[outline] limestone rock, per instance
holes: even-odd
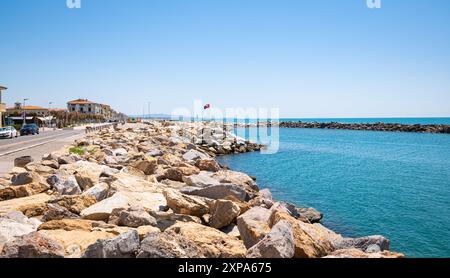
[[[76,214],[71,212],[66,208],[56,204],[48,204],[46,205],[47,209],[43,215],[42,220],[45,222],[53,220],[72,219],[76,219],[80,217],[80,216]]]
[[[260,207],[254,207],[249,210],[237,218],[237,225],[242,239],[244,243],[247,248],[251,248],[253,246],[266,236],[270,231],[269,222],[270,214],[270,210]]]
[[[185,195],[175,190],[171,189],[167,189],[163,191],[163,193],[166,199],[168,207],[172,209],[176,213],[186,214],[195,216],[200,217],[205,214],[209,213],[209,207],[206,202],[201,199],[197,197]]]
[[[153,226],[141,226],[136,229],[139,235],[139,237],[140,241],[141,241],[149,235],[152,234],[158,234],[162,231],[158,228]]]
[[[94,197],[98,202],[104,200],[108,195],[109,189],[109,185],[106,183],[102,182],[90,188],[84,192],[83,193],[82,195]]]
[[[150,215],[154,217],[156,219],[158,228],[163,231],[170,227],[178,222],[194,222],[200,224],[202,223],[202,220],[198,217],[189,215],[173,213],[174,212],[160,212],[150,211]]]
[[[196,167],[203,171],[216,172],[217,172],[220,170],[220,166],[219,165],[215,160],[211,159],[200,159],[202,160],[197,160],[196,164],[195,162]]]
[[[34,195],[27,197],[21,198],[8,200],[0,202],[0,215],[16,211],[22,211],[27,208],[34,207],[44,207],[46,206],[46,202],[50,200],[51,198],[52,197],[44,193],[40,194]]]
[[[235,184],[241,187],[246,190],[246,191],[251,193],[255,193],[259,191],[259,189],[255,182],[251,177],[244,173],[227,170],[222,170],[215,173],[213,173],[211,177],[217,180],[221,183],[224,183]]]
[[[32,183],[38,183],[43,182],[42,177],[37,174],[38,173],[32,172],[24,172],[16,174],[11,178],[11,181],[12,185],[18,185],[16,186],[23,185],[24,185]]]
[[[129,199],[121,193],[116,193],[111,197],[103,200],[97,203],[82,210],[80,214],[84,219],[95,220],[107,221],[110,215],[114,209],[123,208],[129,208]],[[94,197],[89,197],[92,198]]]
[[[57,242],[38,232],[33,232],[28,234],[21,236],[10,242],[6,243],[0,255],[0,257],[9,258],[64,258],[64,250],[62,246]]]
[[[203,197],[211,199],[224,199],[229,196],[232,196],[236,198],[241,201],[245,201],[248,197],[247,192],[243,189],[237,185],[231,184],[216,184],[218,185],[213,185],[201,188],[191,187],[186,187],[181,190],[182,193],[189,195],[194,195]]]
[[[47,178],[47,182],[61,195],[78,195],[82,193],[77,181],[75,177],[73,176],[58,174],[50,176],[51,177]]]
[[[86,258],[135,258],[140,246],[139,233],[135,230],[130,230],[130,231],[123,233],[116,237],[111,239],[103,240],[99,240],[95,243],[87,247],[86,251],[84,253],[83,257]]]
[[[190,161],[194,161],[198,159],[207,159],[209,158],[208,155],[205,154],[199,151],[191,149],[182,156],[184,160]]]
[[[379,247],[381,251],[389,250],[390,248],[390,244],[389,240],[382,236],[376,235],[378,236],[370,236],[358,238],[344,238],[340,240],[333,242],[335,249],[359,249],[363,251],[367,250],[369,246],[374,245],[380,246]]]
[[[287,221],[283,220],[278,222],[266,236],[254,246],[250,248],[247,252],[247,258],[293,258],[295,253],[295,249],[293,231],[291,224]]]
[[[299,215],[299,218],[303,217],[307,219],[311,223],[318,223],[322,220],[323,216],[323,214],[313,208],[297,208],[297,211]]]
[[[149,156],[145,156],[144,159],[141,160],[137,162],[134,166],[136,168],[142,171],[147,175],[151,175],[155,173],[155,170],[157,166],[157,159],[153,157]]]
[[[59,169],[59,163],[55,160],[42,160],[41,163],[44,166],[49,167],[53,169]]]
[[[13,240],[16,238],[30,233],[36,231],[41,222],[35,219],[29,219],[24,215],[20,212],[11,212],[0,217],[0,252],[4,244]]]
[[[240,209],[239,206],[231,201],[225,200],[216,200],[214,204],[211,209],[211,217],[209,221],[209,225],[214,228],[219,229],[228,225],[232,223],[240,213]]]
[[[212,178],[210,173],[206,172],[201,172],[197,175],[193,175],[185,177],[183,177],[183,181],[189,186],[200,188],[206,187],[214,185],[218,185],[221,183],[216,179]]]
[[[95,204],[96,202],[95,198],[88,196],[79,195],[76,195],[72,196],[63,196],[50,201],[48,202],[51,204],[56,204],[60,206],[64,207],[70,211],[71,212],[76,214],[80,214],[83,210]]]
[[[109,218],[109,223],[115,224],[121,226],[125,226],[135,228],[142,226],[156,226],[157,222],[155,218],[145,211],[143,207],[131,207],[127,209],[123,209],[121,208],[113,210]]]

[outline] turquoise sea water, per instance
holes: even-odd
[[[243,171],[256,176],[260,188],[269,188],[277,199],[292,202],[299,206],[309,206],[314,207],[324,213],[325,217],[323,221],[325,225],[346,236],[355,237],[378,234],[388,237],[391,241],[391,249],[405,253],[410,257],[450,257],[450,135],[338,130],[292,129],[280,129],[280,150],[276,154],[268,155],[253,153],[222,157],[221,162],[228,165],[235,170]]]

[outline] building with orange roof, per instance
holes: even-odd
[[[23,112],[30,116],[38,116],[43,117],[48,115],[49,111],[49,109],[44,107],[28,105],[27,106],[23,106],[21,102],[16,102],[14,107],[12,107],[6,108],[6,114],[11,116],[12,115],[22,115]]]
[[[78,99],[76,100],[72,100],[67,103],[68,107],[67,107],[69,112],[73,112],[87,114],[98,115],[102,115],[103,111],[103,108],[101,104],[90,101],[87,99]]]

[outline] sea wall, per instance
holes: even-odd
[[[450,125],[423,125],[419,124],[413,125],[399,124],[381,123],[354,123],[350,124],[334,122],[325,123],[313,122],[280,122],[278,127],[289,128],[303,128],[326,129],[336,129],[355,130],[378,131],[401,132],[431,133],[450,134]]]
[[[146,124],[135,124],[93,132],[64,149],[44,156],[41,161],[32,161],[28,158],[17,159],[15,168],[8,174],[0,177],[0,257],[7,258],[192,258],[373,258],[399,258],[405,255],[389,251],[389,240],[379,235],[359,238],[345,238],[320,224],[323,215],[312,208],[302,208],[282,201],[274,200],[269,190],[259,188],[256,179],[244,173],[234,171],[216,161],[215,156],[255,151],[260,150],[261,146],[244,140],[213,123],[190,123],[154,121]]]

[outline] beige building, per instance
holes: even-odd
[[[69,112],[73,112],[87,114],[101,115],[103,110],[103,108],[101,104],[90,101],[86,99],[79,99],[71,101],[67,102],[68,107],[67,107]]]
[[[6,111],[6,106],[4,102],[3,104],[2,97],[2,91],[7,90],[7,88],[0,85],[0,127],[3,127],[4,119],[3,121],[4,114]]]

